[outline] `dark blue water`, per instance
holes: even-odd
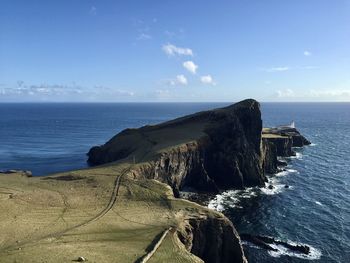
[[[205,104],[201,103],[166,104],[162,103],[129,103],[107,104],[29,104],[0,104],[0,170],[17,168],[31,170],[34,175],[43,175],[51,173],[86,167],[86,154],[92,146],[104,143],[117,133],[126,128],[138,127],[148,124],[153,124],[198,111],[223,105],[216,103]]]
[[[283,240],[310,245],[312,249],[312,255],[304,258],[286,251],[272,254],[247,244],[244,249],[250,262],[324,262],[350,262],[350,104],[302,104],[274,103],[276,104],[262,104],[263,118],[266,126],[273,126],[287,123],[293,120],[304,135],[312,141],[314,145],[298,150],[297,158],[289,159],[287,171],[271,177],[270,181],[276,188],[272,190],[250,189],[244,191],[227,191],[212,201],[211,205],[228,215],[241,233],[248,233],[270,235]],[[144,104],[0,104],[0,170],[18,168],[32,170],[34,174],[39,175],[86,167],[86,153],[91,146],[103,143],[122,129],[156,123],[197,111],[225,105],[220,103]],[[291,185],[291,189],[283,189],[285,184]]]
[[[270,182],[276,187],[272,190],[250,189],[243,191],[227,191],[212,201],[211,205],[224,212],[233,221],[239,232],[272,236],[281,240],[309,245],[313,248],[310,256],[305,257],[285,251],[280,247],[279,253],[268,253],[264,250],[247,244],[244,246],[249,262],[307,262],[311,260],[315,262],[350,262],[350,104],[301,104],[262,104],[264,122],[266,126],[274,126],[295,120],[297,127],[313,144],[302,149],[296,149],[298,158],[291,158],[287,160],[289,164],[286,171],[270,177]],[[285,184],[290,185],[291,189],[284,189]]]

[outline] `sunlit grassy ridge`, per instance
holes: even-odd
[[[47,177],[39,177],[28,178],[21,174],[0,175],[0,254],[1,262],[70,262],[81,256],[86,258],[91,262],[135,262],[147,253],[164,229],[181,227],[185,218],[202,213],[208,213],[206,209],[196,204],[180,199],[174,199],[171,188],[154,180],[132,180],[125,177],[121,180],[117,200],[114,206],[102,217],[90,222],[92,218],[106,207],[110,199],[116,176],[128,167],[130,163],[121,163],[110,166],[70,172]],[[187,251],[177,237],[174,231],[170,231],[150,262],[200,262],[198,258]]]

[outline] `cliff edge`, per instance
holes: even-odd
[[[252,99],[248,99],[226,107],[197,113],[156,125],[142,127],[138,129],[127,129],[116,135],[104,145],[92,147],[88,153],[88,162],[92,165],[104,164],[124,159],[131,159],[136,163],[142,164],[130,172],[131,177],[138,178],[156,179],[169,185],[173,188],[175,194],[182,189],[189,188],[207,192],[217,192],[221,189],[242,188],[249,186],[263,186],[266,179],[264,173],[264,161],[262,157],[261,137],[262,125],[260,106],[258,102]]]

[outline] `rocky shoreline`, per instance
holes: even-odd
[[[104,145],[91,148],[88,154],[88,162],[92,165],[101,165],[124,159],[133,159],[137,166],[129,171],[128,176],[136,180],[141,178],[154,179],[167,184],[173,189],[174,196],[179,197],[180,190],[187,189],[193,189],[200,193],[216,193],[228,189],[242,189],[253,186],[264,187],[267,181],[266,174],[272,174],[281,170],[280,166],[285,164],[277,158],[296,155],[292,147],[302,147],[311,143],[294,127],[274,128],[263,128],[259,103],[254,100],[249,99],[224,108],[197,113],[157,125],[125,130],[115,136]],[[239,237],[232,224],[225,217],[223,226],[207,219],[200,222],[198,218],[190,223],[192,230],[204,225],[205,229],[191,232],[191,245],[186,244],[186,238],[180,238],[187,247],[191,247],[190,251],[208,262],[230,262],[224,258],[233,258],[238,262],[246,262]],[[210,255],[203,240],[216,240],[216,244],[223,244],[215,250],[210,249]],[[229,229],[230,235],[224,234],[228,231],[218,231],[224,228]],[[234,253],[230,250],[235,246]],[[212,233],[209,229],[215,229]]]

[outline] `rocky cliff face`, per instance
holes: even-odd
[[[239,235],[229,220],[223,216],[210,214],[205,216],[197,217],[187,220],[183,229],[178,231],[179,240],[184,244],[188,251],[204,260],[204,262],[217,263],[230,263],[234,262],[241,263],[246,263],[247,261],[244,254]]]
[[[136,178],[143,178],[156,179],[173,187],[176,196],[181,189],[188,188],[193,188],[199,191],[210,192],[217,192],[221,189],[242,188],[249,186],[263,186],[266,180],[265,173],[274,173],[278,171],[278,166],[282,164],[277,160],[278,156],[285,157],[295,155],[292,147],[301,147],[311,143],[295,129],[287,127],[279,128],[262,129],[262,122],[259,102],[249,99],[227,107],[198,113],[190,115],[154,126],[147,126],[136,129],[127,129],[118,134],[105,144],[91,148],[88,154],[90,164],[95,165],[116,161],[125,158],[133,159],[142,164],[137,166],[130,171],[130,175]]]
[[[187,186],[201,191],[216,192],[220,189],[241,188],[248,186],[263,186],[266,179],[264,173],[261,148],[261,137],[262,123],[259,103],[253,100],[247,100],[224,108],[199,113],[154,126],[146,126],[139,129],[123,131],[102,146],[93,147],[88,154],[90,164],[101,164],[118,160],[132,155],[139,156],[147,156],[148,161],[143,165],[129,172],[135,177],[145,177],[162,181],[173,187],[175,193]],[[180,130],[188,130],[187,134],[178,136]],[[162,141],[162,136],[171,136],[166,142]],[[144,143],[138,145],[139,140]],[[176,140],[171,137],[173,133]]]
[[[263,168],[265,173],[272,174],[277,172],[279,164],[277,152],[277,148],[275,144],[267,139],[262,139],[261,149],[262,155]]]
[[[136,178],[142,178],[155,179],[170,185],[176,197],[180,190],[186,188],[193,188],[199,191],[210,192],[217,192],[222,189],[237,188],[243,188],[249,186],[264,186],[266,180],[265,173],[276,173],[280,164],[277,156],[290,156],[294,154],[292,147],[300,147],[309,143],[297,130],[292,129],[280,131],[271,129],[262,133],[262,123],[259,103],[254,100],[246,100],[239,103],[223,108],[194,114],[154,126],[147,126],[137,129],[127,129],[114,137],[104,145],[91,148],[88,154],[90,164],[94,165],[103,164],[124,159],[134,160],[136,164],[130,170],[128,176]],[[201,214],[186,220],[185,225],[182,229],[178,229],[179,238],[190,252],[201,258],[206,262],[247,262],[243,252],[239,236],[230,221],[222,215],[210,214]]]
[[[279,166],[284,164],[278,161],[278,157],[285,157],[294,156],[295,154],[293,147],[302,147],[311,143],[294,128],[277,130],[279,129],[267,129],[263,130],[262,139],[262,157],[264,172],[272,174],[278,171]]]

